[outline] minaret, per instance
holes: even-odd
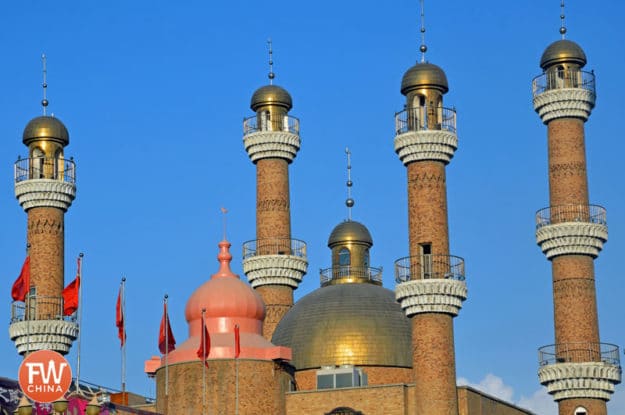
[[[580,45],[565,39],[564,10],[562,10],[560,32],[563,38],[548,46],[542,56],[540,65],[544,72],[533,80],[533,106],[547,127],[550,206],[536,213],[536,241],[552,264],[555,331],[555,344],[539,348],[539,380],[559,404],[559,414],[588,415],[607,414],[606,403],[621,379],[618,346],[600,343],[595,287],[594,262],[607,238],[606,210],[601,206],[589,204],[585,149],[584,126],[595,104],[595,73],[582,70],[586,63],[586,56]]]
[[[64,215],[75,197],[75,165],[72,159],[64,159],[64,149],[69,143],[69,132],[58,118],[46,114],[48,103],[46,96],[46,58],[44,54],[43,58],[43,115],[32,119],[24,129],[23,142],[28,148],[28,158],[19,158],[15,165],[15,195],[28,216],[27,237],[30,260],[30,289],[25,303],[15,301],[12,306],[12,317],[9,332],[18,352],[23,355],[33,351],[47,349],[67,354],[78,333],[78,324],[63,315],[62,291],[64,287]]]
[[[251,109],[257,114],[244,120],[244,145],[252,162],[257,166],[256,239],[243,244],[243,269],[250,283],[261,296],[267,308],[267,313],[263,326],[263,336],[270,341],[277,324],[293,305],[293,290],[297,288],[307,269],[306,245],[303,241],[291,239],[289,183],[288,167],[295,157],[300,147],[299,120],[288,113],[292,106],[291,96],[285,89],[273,84],[274,78],[271,41],[269,41],[269,85],[264,86],[255,91],[251,100]]]
[[[412,329],[413,371],[415,379],[415,413],[433,415],[458,415],[456,381],[453,321],[467,295],[464,279],[464,259],[449,255],[449,243],[445,167],[450,161],[457,147],[456,122],[456,110],[443,107],[443,96],[448,90],[446,75],[440,67],[426,62],[425,55],[427,48],[424,41],[423,6],[421,1],[422,60],[404,74],[401,86],[401,93],[406,96],[405,109],[395,115],[396,136],[394,142],[396,152],[407,169],[408,183],[409,245],[410,256],[396,261],[396,296],[407,316],[411,318]]]

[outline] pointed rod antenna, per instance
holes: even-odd
[[[43,115],[46,116],[46,109],[49,103],[47,99],[47,93],[46,95],[47,89],[47,59],[45,54],[42,54],[43,77],[43,81],[42,85],[43,91],[43,98],[41,102],[43,110]]]
[[[353,185],[351,178],[351,153],[348,147],[346,147],[345,152],[347,156],[347,183],[346,181],[347,189],[347,194],[346,205],[348,209],[348,220],[351,221],[352,219],[352,208],[355,204],[354,200],[351,196],[351,188]]]
[[[425,54],[427,51],[427,46],[425,42],[425,31],[426,33],[425,25],[424,4],[424,0],[420,0],[421,12],[420,11],[421,23],[420,31],[421,35],[421,44],[419,50],[420,48],[421,56],[421,63],[425,62]]]
[[[274,84],[273,83],[273,79],[275,78],[275,74],[273,71],[273,56],[272,41],[270,37],[267,42],[268,44],[269,62],[268,60],[269,66],[269,72],[268,76],[270,81],[270,85]]]
[[[561,0],[561,6],[560,4],[561,10],[560,18],[561,20],[561,26],[559,30],[560,33],[562,37],[562,39],[565,39],[565,35],[567,31],[565,24],[565,4],[564,0]]]

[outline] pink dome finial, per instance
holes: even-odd
[[[228,241],[224,239],[218,245],[220,249],[217,258],[220,263],[219,271],[211,276],[211,279],[216,278],[229,277],[233,277],[239,279],[239,276],[233,273],[230,267],[232,256],[229,251],[231,245]]]

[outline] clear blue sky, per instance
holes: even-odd
[[[78,168],[78,197],[66,216],[66,283],[73,278],[76,254],[84,252],[84,311],[82,376],[89,381],[119,388],[119,345],[114,324],[115,299],[122,274],[128,277],[128,388],[153,395],[153,385],[143,372],[143,361],[156,354],[163,293],[169,293],[172,324],[179,343],[187,337],[183,309],[191,292],[217,270],[217,243],[221,236],[221,205],[229,209],[228,237],[233,244],[234,270],[241,275],[241,243],[255,237],[255,169],[242,147],[242,118],[252,114],[248,102],[254,90],[267,82],[266,38],[273,38],[276,83],[290,90],[295,104],[291,114],[301,119],[302,148],[291,167],[292,236],[309,243],[309,272],[295,295],[299,298],[319,286],[318,270],[331,264],[326,240],[333,227],[345,218],[345,146],[353,153],[354,218],[366,224],[374,237],[371,264],[383,266],[385,287],[394,288],[393,261],[408,254],[406,172],[393,150],[394,112],[402,108],[401,76],[418,59],[418,2],[403,0],[391,3],[367,1],[261,2],[152,1],[50,2],[28,0],[4,4],[0,13],[0,138],[0,280],[5,299],[3,315],[8,326],[10,308],[9,291],[23,261],[27,218],[13,196],[13,162],[27,151],[20,140],[24,125],[41,112],[41,52],[48,54],[49,109],[67,125],[72,140],[65,154],[75,158]],[[465,258],[469,296],[456,322],[457,375],[473,384],[487,384],[515,402],[538,401],[537,348],[554,342],[550,265],[534,242],[534,211],[548,205],[546,130],[531,106],[531,79],[540,73],[539,58],[546,45],[559,38],[559,0],[451,2],[426,1],[428,60],[445,69],[451,86],[444,105],[458,108],[459,151],[447,169],[451,253]],[[607,207],[610,238],[596,264],[601,341],[625,346],[622,254],[625,250],[625,195],[622,185],[625,51],[621,27],[625,9],[623,2],[611,0],[599,3],[570,1],[567,5],[568,38],[582,45],[597,76],[598,103],[586,127],[591,202]],[[7,334],[0,336],[0,376],[15,377],[20,360]],[[610,412],[625,412],[624,388],[618,386]]]

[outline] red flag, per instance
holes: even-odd
[[[25,301],[25,300],[30,288],[30,258],[31,257],[27,256],[24,262],[19,275],[12,287],[11,294],[13,300],[16,301]]]
[[[238,323],[234,328],[235,344],[235,358],[238,358],[240,354],[240,331]]]
[[[72,315],[78,309],[79,303],[79,295],[81,279],[80,276],[81,275],[80,268],[81,264],[80,262],[80,258],[78,258],[77,263],[77,275],[74,281],[67,285],[62,292],[63,299],[64,303],[64,309],[63,314],[66,316]]]
[[[162,319],[160,325],[158,345],[161,354],[166,354],[174,350],[176,342],[173,333],[169,320],[168,315],[167,307],[167,303],[164,303],[164,310]]]
[[[123,302],[122,295],[123,297],[123,285],[119,291],[117,299],[116,310],[116,325],[118,329],[118,337],[120,340],[122,348],[123,347],[126,339],[124,315]]]
[[[199,347],[197,351],[197,355],[200,359],[204,361],[205,366],[208,368],[208,364],[207,360],[206,360],[210,353],[210,336],[207,329],[204,318],[203,317],[201,323],[202,325],[200,343]]]

